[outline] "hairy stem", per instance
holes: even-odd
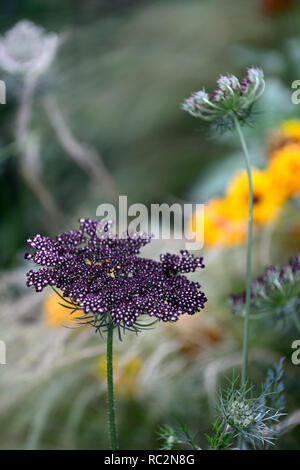
[[[114,390],[113,387],[113,325],[110,324],[108,327],[107,336],[107,400],[109,423],[109,431],[110,437],[111,449],[114,450],[118,449],[118,443],[116,427],[115,418]]]

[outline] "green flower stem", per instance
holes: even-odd
[[[247,378],[248,356],[249,329],[250,317],[251,284],[251,260],[252,238],[252,223],[253,201],[253,192],[251,172],[248,149],[239,123],[237,118],[234,118],[235,125],[241,144],[243,152],[246,169],[248,177],[249,191],[248,223],[247,252],[246,282],[246,293],[245,316],[244,332],[243,347],[242,370],[241,382],[242,386],[245,385]]]
[[[118,443],[116,427],[115,418],[114,390],[113,389],[113,325],[109,324],[107,332],[107,385],[107,400],[109,423],[109,431],[110,437],[111,449],[114,450],[118,449]]]
[[[247,252],[246,281],[246,294],[245,317],[244,330],[243,347],[242,366],[241,385],[244,386],[247,380],[248,356],[249,335],[250,313],[251,287],[251,262],[252,240],[252,224],[253,202],[253,193],[251,169],[248,150],[238,119],[234,117],[235,126],[239,137],[243,152],[246,169],[248,177],[249,191],[248,220]],[[243,448],[243,444],[241,436],[239,436],[238,443],[239,450]]]

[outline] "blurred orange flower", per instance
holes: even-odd
[[[268,171],[274,190],[284,198],[286,198],[296,195],[300,190],[300,144],[294,144],[289,144],[274,152],[270,162]]]
[[[245,240],[247,233],[247,228],[244,220],[233,218],[230,203],[227,198],[217,199],[211,201],[205,208],[204,233],[204,243],[209,246],[218,244],[228,246],[238,244]]]
[[[283,147],[292,143],[298,143],[300,146],[300,120],[292,119],[293,120],[288,120],[281,123],[281,124],[275,132],[272,132],[268,140],[268,152],[270,157],[272,157],[275,151],[276,151]]]
[[[207,246],[231,246],[243,242],[247,236],[248,204],[249,192],[247,175],[246,171],[242,171],[234,177],[227,190],[226,197],[212,200],[205,206],[204,217],[204,244]],[[279,191],[275,185],[269,171],[261,171],[255,168],[252,172],[253,194],[253,221],[257,224],[265,224],[273,220],[277,215],[285,199],[285,194]],[[192,220],[192,231],[200,236],[202,227],[197,227],[197,218],[195,214]]]
[[[72,310],[61,305],[60,305],[64,301],[54,292],[48,296],[44,303],[44,316],[47,326],[51,328],[60,328],[66,326],[78,326],[78,323],[70,313]]]
[[[275,218],[284,201],[284,198],[282,194],[274,184],[269,172],[270,171],[262,171],[254,168],[252,172],[253,198],[253,219],[254,223],[263,224],[267,223]],[[247,220],[248,216],[248,207],[249,193],[248,180],[246,171],[242,171],[234,177],[227,190],[227,203],[230,210],[230,214],[233,219],[242,220]]]
[[[284,136],[290,139],[300,143],[300,120],[296,119],[292,119],[294,120],[289,120],[282,122],[279,128],[279,129]]]

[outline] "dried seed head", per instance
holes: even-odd
[[[9,73],[15,74],[16,73],[26,74],[31,73],[42,73],[48,68],[54,57],[58,46],[60,42],[59,36],[54,33],[47,33],[42,27],[35,25],[32,21],[22,20],[15,25],[0,38],[0,67]]]

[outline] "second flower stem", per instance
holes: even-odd
[[[109,323],[107,333],[107,354],[106,358],[107,362],[107,401],[108,409],[109,427],[110,441],[112,450],[118,449],[118,443],[116,427],[115,416],[114,392],[113,385],[113,325]]]
[[[243,152],[246,169],[248,178],[249,190],[248,220],[247,254],[246,279],[246,293],[245,316],[244,332],[243,347],[242,368],[241,383],[243,387],[246,383],[247,379],[248,357],[249,330],[250,316],[251,285],[251,261],[252,239],[252,224],[253,202],[253,192],[251,170],[249,155],[248,150],[240,124],[237,118],[234,118],[235,126],[239,137]]]

